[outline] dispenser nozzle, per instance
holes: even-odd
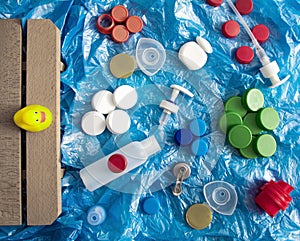
[[[173,89],[170,100],[162,100],[160,104],[160,107],[164,109],[159,121],[161,127],[165,125],[166,125],[169,115],[172,113],[176,114],[178,111],[179,107],[174,103],[180,92],[181,92],[191,97],[195,96],[194,95],[193,93],[181,86],[177,85],[174,84],[174,85],[169,86]]]

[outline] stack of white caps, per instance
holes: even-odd
[[[130,118],[128,114],[125,110],[132,108],[136,104],[138,97],[136,90],[132,87],[128,85],[123,85],[119,87],[112,93],[106,90],[102,90],[96,93],[93,97],[91,103],[92,107],[94,111],[87,112],[82,118],[81,126],[83,131],[87,134],[92,136],[96,136],[100,134],[104,131],[106,127],[111,133],[116,134],[122,134],[126,132],[130,127]],[[104,115],[107,115],[106,119]]]

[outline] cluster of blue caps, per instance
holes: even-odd
[[[176,143],[180,146],[190,146],[190,149],[192,153],[196,156],[201,156],[205,155],[208,151],[208,144],[206,139],[204,138],[199,138],[205,135],[207,128],[206,123],[200,118],[196,118],[198,119],[194,119],[189,125],[188,128],[183,128],[179,130],[177,130],[174,136],[174,139]]]

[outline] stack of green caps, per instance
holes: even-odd
[[[277,146],[276,142],[273,136],[264,132],[267,131],[273,131],[279,124],[280,120],[277,111],[269,107],[264,107],[264,96],[260,90],[254,88],[246,91],[242,97],[234,96],[228,99],[225,103],[225,112],[220,119],[219,124],[220,129],[228,136],[228,140],[232,146],[239,149],[242,156],[246,158],[255,158],[259,156],[267,157],[271,156],[275,153]]]

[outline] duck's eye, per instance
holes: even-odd
[[[38,114],[38,112],[33,112],[36,114]]]
[[[37,122],[40,120],[36,119],[36,123]]]

